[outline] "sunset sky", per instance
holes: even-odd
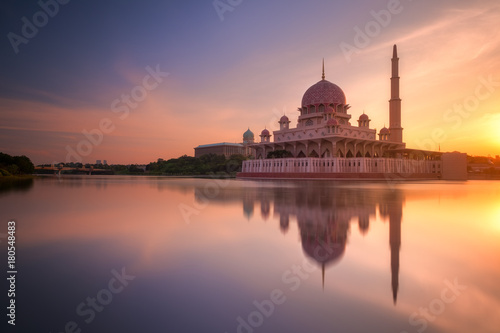
[[[352,123],[364,112],[372,118],[371,127],[379,130],[389,122],[390,64],[393,44],[397,44],[400,62],[403,134],[407,147],[446,151],[456,150],[475,155],[500,155],[500,3],[496,0],[380,0],[333,1],[329,0],[258,0],[96,1],[42,0],[49,14],[35,1],[5,0],[0,6],[2,43],[0,49],[0,151],[15,155],[27,154],[36,164],[75,161],[73,151],[88,163],[106,159],[111,164],[142,163],[194,154],[193,148],[201,144],[221,142],[241,142],[243,132],[250,128],[257,137],[264,128],[277,129],[277,120],[285,113],[295,127],[302,94],[321,78],[321,62],[324,57],[326,78],[342,88],[351,107]]]

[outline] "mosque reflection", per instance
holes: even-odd
[[[230,188],[219,192],[210,198],[202,188],[195,189],[195,199],[201,202],[212,201],[227,202],[241,201],[243,206],[243,214],[249,219],[254,215],[256,206],[260,206],[260,215],[264,220],[268,220],[272,210],[274,215],[279,221],[279,227],[283,233],[288,233],[291,219],[295,219],[298,224],[302,248],[306,256],[312,259],[321,267],[323,276],[323,285],[325,271],[328,267],[340,261],[346,250],[346,245],[351,224],[357,222],[359,229],[362,234],[368,233],[370,226],[370,219],[374,219],[378,208],[380,216],[383,220],[389,221],[389,241],[391,256],[391,270],[392,298],[396,305],[399,281],[399,260],[401,240],[402,207],[404,202],[404,194],[401,190],[378,187],[372,189],[351,187],[345,184],[341,185],[329,182],[309,181],[290,183],[274,183],[270,186],[266,186]]]

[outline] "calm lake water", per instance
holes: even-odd
[[[475,181],[463,182],[412,182],[408,183],[305,181],[264,181],[83,176],[79,178],[40,178],[21,187],[11,187],[0,191],[1,255],[5,276],[7,257],[6,243],[7,221],[16,220],[16,261],[18,273],[16,283],[16,332],[273,332],[500,332],[500,182]],[[9,318],[5,316],[8,286],[4,279],[2,295],[3,325]]]

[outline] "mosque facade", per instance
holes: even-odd
[[[242,171],[237,177],[244,178],[383,178],[388,174],[399,175],[404,178],[459,179],[466,177],[466,154],[455,153],[445,153],[406,148],[403,136],[401,110],[399,63],[396,44],[394,45],[392,58],[391,93],[389,104],[389,128],[384,127],[378,132],[370,126],[370,117],[364,113],[353,122],[349,113],[350,106],[342,89],[335,84],[325,79],[324,63],[321,80],[306,90],[302,99],[296,128],[291,128],[289,119],[285,114],[279,121],[279,129],[271,133],[265,128],[260,135],[260,142],[251,143],[247,141],[247,146],[252,150],[253,159],[243,162]],[[277,152],[281,152],[283,158],[273,158]],[[443,155],[447,155],[445,160],[450,162],[443,165]],[[244,135],[249,136],[248,130]]]

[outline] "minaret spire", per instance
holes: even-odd
[[[393,47],[393,55],[391,61],[392,65],[391,86],[391,96],[389,108],[389,127],[390,135],[389,139],[394,142],[403,143],[403,135],[402,133],[403,129],[401,126],[401,101],[399,93],[400,91],[399,63],[399,59],[397,53],[397,47],[395,44]]]
[[[325,76],[324,63],[324,59],[323,57],[322,66],[322,80],[325,80]]]

